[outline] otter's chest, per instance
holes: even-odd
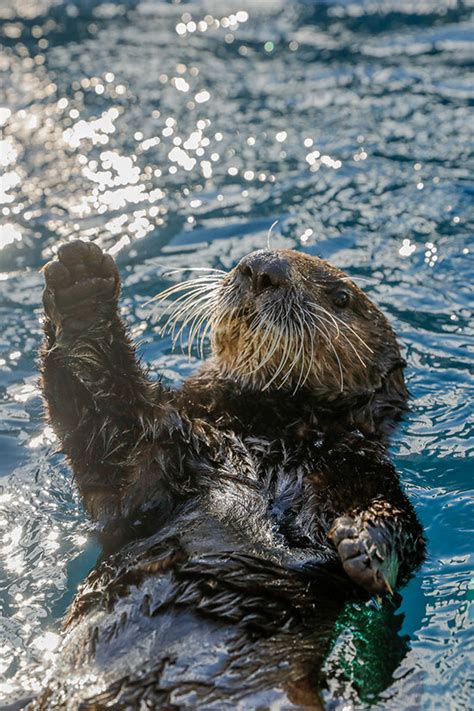
[[[310,549],[312,553],[327,547],[327,532],[334,514],[326,475],[322,441],[301,442],[267,437],[242,437],[227,433],[220,439],[213,474],[209,479],[207,506],[209,512],[231,527],[251,544],[263,548]]]

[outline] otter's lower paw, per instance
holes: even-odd
[[[398,563],[396,554],[391,547],[389,533],[383,527],[367,524],[361,525],[354,519],[348,516],[342,516],[336,520],[328,536],[338,551],[344,570],[351,579],[370,593],[374,595],[383,595],[387,593],[393,593],[398,571]]]
[[[44,268],[45,286],[43,301],[47,315],[57,325],[63,325],[66,321],[79,327],[105,312],[111,314],[115,312],[120,287],[119,272],[112,257],[103,253],[96,244],[79,241],[63,244],[58,251],[58,259],[47,263]]]

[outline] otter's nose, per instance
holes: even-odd
[[[263,251],[253,253],[248,255],[241,260],[238,266],[239,271],[250,283],[255,294],[259,294],[268,289],[273,289],[288,286],[290,282],[290,266],[287,260],[274,252],[267,252]]]

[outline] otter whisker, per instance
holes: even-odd
[[[288,368],[286,375],[280,383],[279,387],[281,388],[290,377],[296,365],[299,361],[304,347],[305,341],[304,327],[299,313],[297,310],[294,314],[294,317],[297,321],[299,328],[299,345],[298,349],[294,348],[294,356],[290,366]],[[293,344],[294,346],[297,342],[296,338]],[[296,392],[296,388],[294,392]]]
[[[201,358],[204,358],[204,341],[203,337],[199,335],[199,333],[202,327],[206,322],[208,318],[207,308],[202,313],[196,314],[192,320],[190,327],[190,331],[188,335],[187,346],[188,357],[190,358],[193,344],[196,340],[197,351]],[[183,341],[184,335],[184,328],[180,333],[180,346],[183,351],[184,349],[184,345]],[[205,331],[209,326],[209,322],[207,322]],[[188,321],[186,325],[190,322]]]
[[[331,342],[331,348],[337,361],[339,370],[340,378],[340,392],[342,393],[344,389],[344,380],[343,371],[340,359],[335,348],[333,344]]]
[[[221,282],[222,278],[211,275],[209,276],[205,276],[199,277],[185,281],[181,281],[166,288],[151,299],[149,303],[152,301],[162,300],[177,292],[190,290],[197,286],[209,284],[217,284]]]
[[[366,368],[367,366],[366,362],[364,360],[361,356],[358,350],[347,334],[342,331],[340,331],[340,335],[344,338],[345,341],[352,350],[360,362],[363,367]],[[346,326],[348,325],[341,322],[342,326]],[[369,348],[368,346],[365,347]]]
[[[192,293],[197,289],[216,287],[221,281],[214,278],[203,278],[205,277],[185,282],[181,282],[170,287],[156,296],[154,300],[162,301],[182,292],[185,293]]]
[[[242,367],[245,363],[245,359],[251,365],[257,359],[257,364],[249,369],[241,374],[248,376],[254,374],[260,370],[271,360],[277,349],[279,339],[277,333],[273,330],[273,337],[270,345],[268,348],[266,357],[262,360],[258,360],[258,356],[260,355],[260,348],[265,342],[266,334],[272,331],[270,327],[263,332],[259,332],[255,335],[260,337],[260,347],[256,350],[249,346],[246,350],[245,357],[243,360]]]
[[[288,320],[285,324],[284,329],[284,333],[285,337],[283,338],[284,345],[280,362],[269,381],[262,387],[262,391],[268,389],[270,386],[277,378],[287,363],[290,355],[294,340],[293,333],[293,326],[292,322]],[[289,332],[287,336],[285,332]]]
[[[347,335],[343,333],[342,335],[343,337],[347,343],[351,348],[363,367],[366,368],[367,366],[366,362],[363,359],[360,355],[359,352],[355,346],[351,341]]]
[[[179,273],[191,271],[201,271],[212,272],[227,275],[228,272],[220,269],[207,267],[185,267],[181,268],[174,268],[173,270],[167,271],[162,273],[161,276],[168,276],[173,275]]]
[[[325,318],[318,314],[319,315],[314,314],[310,312],[311,317],[314,328],[325,338],[325,342],[329,345],[333,342],[333,338],[330,333],[329,328],[332,327],[332,328],[336,327],[336,339],[340,336],[339,331],[336,324],[331,320]]]
[[[172,331],[174,344],[177,342],[187,325],[202,314],[208,314],[208,307],[216,293],[206,293],[195,299],[191,304],[191,308],[175,336],[174,333],[179,319],[177,315],[174,320],[174,325]],[[187,310],[187,306],[181,308],[180,311]]]
[[[307,340],[306,336],[310,337],[309,338],[311,350],[310,353],[310,357],[308,363],[308,368],[304,369],[305,362],[303,358],[303,364],[300,370],[300,375],[294,392],[296,392],[306,381],[309,374],[312,363],[313,356],[314,352],[314,331],[307,328],[308,324],[307,325],[306,315],[303,311],[304,316],[303,325],[303,338],[305,342]],[[303,374],[305,376],[303,379]]]
[[[304,345],[304,330],[301,331],[301,335],[298,352],[296,351],[298,340],[294,324],[294,319],[296,318],[301,328],[302,326],[299,311],[294,309],[294,305],[288,300],[285,316],[285,323],[288,323],[289,327],[289,334],[288,339],[289,345],[288,352],[284,361],[282,361],[283,366],[289,368],[286,377],[279,384],[278,388],[281,388],[290,376],[296,364],[301,356],[301,352]],[[288,362],[292,353],[294,353],[293,359],[288,367]],[[290,311],[293,311],[293,318],[290,318]]]
[[[201,315],[202,311],[201,310],[197,311],[193,311],[185,320],[183,320],[178,329],[178,324],[174,325],[172,337],[172,345],[174,349],[179,342],[180,349],[184,351],[184,342],[183,344],[184,333],[186,329],[193,320]],[[189,339],[189,333],[188,336]]]
[[[189,316],[190,313],[189,308],[191,311],[196,303],[204,297],[209,297],[212,295],[213,291],[207,288],[196,290],[191,294],[188,293],[175,300],[173,303],[174,309],[169,316],[162,330],[163,335],[168,331],[172,331],[183,314],[187,314]]]
[[[310,343],[311,349],[305,376],[301,383],[300,387],[304,387],[304,386],[308,379],[310,374],[313,363],[314,353],[314,331],[310,331]]]
[[[339,336],[339,327],[337,323],[336,319],[333,314],[332,314],[326,309],[318,304],[317,304],[313,302],[309,302],[308,305],[313,308],[322,313],[331,321],[335,327],[337,332],[336,334],[336,338],[340,337]]]
[[[279,326],[274,313],[274,309],[269,310],[270,320],[262,330],[261,323],[266,321],[266,310],[256,316],[252,322],[251,327],[255,322],[255,330],[254,335],[248,346],[244,355],[248,359],[247,352],[249,357],[256,356],[253,346],[257,339],[264,343],[267,335],[273,334],[273,339],[269,348],[267,346],[267,354],[265,358],[259,361],[255,367],[243,374],[250,375],[261,369],[265,364],[271,360],[277,348],[281,329],[275,332],[275,326]]]
[[[296,389],[297,390],[305,384],[309,377],[313,363],[314,356],[315,334],[320,329],[316,328],[312,318],[308,319],[306,310],[303,310],[303,322],[305,337],[309,338],[310,348],[309,358],[306,354],[306,357],[303,361],[303,365],[301,368],[300,377],[297,384]],[[328,340],[324,333],[321,334],[325,341]],[[307,362],[306,369],[305,366],[305,359]]]
[[[267,334],[271,336],[272,339],[268,347],[266,356],[258,361],[256,367],[249,371],[248,374],[254,373],[263,368],[266,364],[272,360],[278,348],[281,335],[281,328],[275,328],[278,324],[272,322],[261,336],[261,345],[265,344]],[[258,355],[260,355],[259,351]]]
[[[324,339],[327,345],[333,353],[337,362],[338,366],[340,385],[340,391],[343,392],[344,384],[343,368],[338,354],[331,337],[325,326],[323,326],[323,321],[327,324],[333,326],[338,324],[333,323],[334,319],[331,319],[331,321],[324,319],[318,314],[316,317],[316,326],[319,331]],[[338,331],[339,334],[339,328]]]
[[[172,302],[176,301],[179,298],[184,298],[183,295],[191,294],[200,289],[212,288],[216,286],[215,282],[204,283],[194,284],[185,288],[180,288],[163,294],[158,300],[158,298],[155,300],[163,301],[169,299],[176,296],[177,297],[172,299]]]
[[[340,335],[340,332],[336,322],[332,319],[326,318],[318,314],[313,313],[310,308],[308,310],[312,319],[312,323],[318,328],[319,325],[323,323],[328,325],[328,327],[333,327],[336,331],[335,339],[337,340]]]
[[[362,338],[353,328],[346,323],[339,317],[334,317],[361,342],[364,347],[368,349],[369,352],[373,354],[374,352]]]
[[[270,351],[267,356],[259,365],[264,365],[272,358],[282,341],[285,342],[288,338],[287,332],[288,330],[288,307],[285,314],[284,305],[280,302],[275,308],[274,304],[270,314],[270,319],[266,332],[270,331],[273,335],[273,338]]]
[[[275,220],[271,225],[267,233],[267,248],[270,249],[271,249],[271,243],[272,231],[274,227],[278,224],[279,220]]]
[[[189,325],[189,331],[187,341],[187,347],[188,357],[191,358],[192,347],[195,340],[198,348],[199,346],[199,340],[197,337],[200,329],[202,325],[205,321],[207,317],[207,309],[197,312],[191,321],[188,321]],[[181,337],[180,341],[182,349],[184,346],[182,341],[184,334],[184,328],[181,333]]]
[[[210,297],[213,293],[213,289],[208,288],[204,289],[196,290],[191,293],[187,293],[175,300],[165,309],[162,315],[168,314],[167,318],[160,331],[164,334],[174,328],[176,323],[181,320],[183,316],[188,316],[195,304],[204,296]]]
[[[176,286],[184,286],[198,282],[207,281],[211,280],[218,281],[222,280],[226,276],[226,272],[222,272],[222,275],[219,271],[219,273],[207,273],[188,279],[176,282],[176,283],[171,285],[167,288],[172,288]],[[167,274],[171,275],[176,272],[172,271]]]
[[[155,301],[161,301],[178,292],[183,291],[188,291],[192,289],[196,286],[205,285],[217,285],[222,281],[224,277],[210,276],[203,276],[183,282],[180,282],[169,287],[153,297],[144,304],[147,305]]]
[[[203,352],[204,344],[203,339],[199,340],[199,334],[203,325],[209,318],[209,311],[211,311],[215,308],[216,300],[214,295],[205,305],[206,308],[202,309],[201,314],[197,314],[191,323],[188,341],[188,355],[191,356],[191,350],[194,340],[197,340],[198,353],[200,348],[201,357],[203,357]]]
[[[338,320],[342,327],[348,326],[343,321],[328,313],[331,320],[331,325],[337,328],[337,334],[336,338],[342,337],[351,348],[363,367],[366,369],[367,365],[360,355],[357,349],[344,331],[342,331],[337,322]],[[328,338],[327,343],[330,347],[337,361],[340,377],[340,388],[342,393],[343,387],[343,367],[336,348],[332,339]],[[325,319],[324,319],[318,314],[316,318],[319,320],[325,320],[326,323],[330,323]],[[326,310],[322,308],[317,309],[326,313]],[[313,307],[318,305],[312,304]]]
[[[367,367],[367,365],[360,355],[358,351],[352,342],[344,332],[340,330],[339,323],[344,327],[346,327],[350,330],[353,330],[339,318],[328,312],[322,307],[318,305],[311,302],[311,306],[326,314],[330,318],[334,325],[337,329],[337,339],[341,336],[343,337],[349,346],[350,346],[361,363],[363,367]],[[359,334],[355,334],[361,341]],[[368,348],[367,344],[364,345]]]
[[[259,365],[257,357],[259,353],[261,345],[265,338],[265,332],[263,332],[257,328],[251,327],[248,332],[253,333],[252,338],[238,354],[234,365],[241,375],[250,375],[254,370],[259,368]],[[256,360],[257,364],[255,365]]]
[[[249,333],[253,334],[251,339],[249,342],[246,350],[251,350],[255,342],[261,337],[262,321],[265,321],[265,305],[261,313],[257,312],[253,317],[253,318],[248,326]],[[242,352],[239,357],[245,357],[246,353]]]
[[[285,352],[285,356],[284,361],[282,358],[282,370],[288,368],[290,374],[295,364],[296,354],[293,356],[293,360],[290,360],[292,355],[295,351],[297,341],[295,331],[294,323],[290,323],[288,342],[288,348]],[[279,390],[286,380],[286,377],[282,383],[280,380],[280,384],[277,386]],[[280,375],[282,371],[278,374]]]
[[[364,281],[368,283],[375,284],[379,284],[381,280],[374,277],[370,277],[370,278],[358,276],[347,276],[345,277],[338,277],[339,282],[340,281]]]
[[[207,323],[201,335],[200,340],[200,344],[199,351],[202,359],[203,357],[204,359],[204,344],[207,334],[211,329],[213,327],[213,323],[212,319],[208,319]]]
[[[254,346],[258,340],[263,341],[265,340],[265,335],[262,335],[262,330],[264,334],[270,331],[270,325],[262,329],[262,322],[265,322],[267,315],[271,317],[272,316],[271,312],[267,314],[268,309],[264,305],[262,312],[256,312],[248,327],[248,332],[253,334],[245,349],[239,353],[236,363],[236,366],[240,369],[244,367],[246,362],[251,360],[258,350],[254,348]]]
[[[303,360],[302,365],[300,368],[300,375],[294,391],[295,392],[299,389],[303,375],[304,371],[304,364],[305,360],[304,355],[307,339],[306,328],[306,319],[301,317],[301,314],[298,314],[298,321],[300,325],[301,331],[301,338],[300,351],[297,357],[297,361],[298,363],[303,355]],[[311,333],[310,336],[311,339]]]
[[[237,311],[237,308],[222,308],[222,305],[219,301],[216,310],[219,312],[217,318],[213,317],[212,324],[213,329],[215,333],[225,324],[227,327],[230,323],[230,321],[234,311]]]
[[[185,329],[190,325],[194,323],[195,319],[200,317],[205,309],[203,308],[207,303],[207,297],[204,304],[196,304],[193,308],[182,321],[179,327],[177,322],[175,322],[172,330],[173,346],[174,348],[179,341],[181,349],[184,349],[183,338]],[[188,338],[189,340],[189,333]]]
[[[170,308],[174,308],[162,329],[162,333],[171,332],[174,348],[182,330],[186,325],[197,313],[202,311],[210,300],[215,296],[217,290],[215,285],[200,285],[176,298],[165,312]],[[184,314],[186,317],[179,332],[175,334],[178,322]]]
[[[215,286],[211,284],[207,285],[196,286],[191,290],[184,292],[178,296],[174,299],[170,301],[170,304],[166,307],[165,312],[169,310],[173,306],[202,293],[213,290]]]

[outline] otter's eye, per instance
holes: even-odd
[[[348,292],[344,290],[338,290],[332,295],[333,302],[337,307],[342,308],[346,307],[348,305],[350,297]]]

